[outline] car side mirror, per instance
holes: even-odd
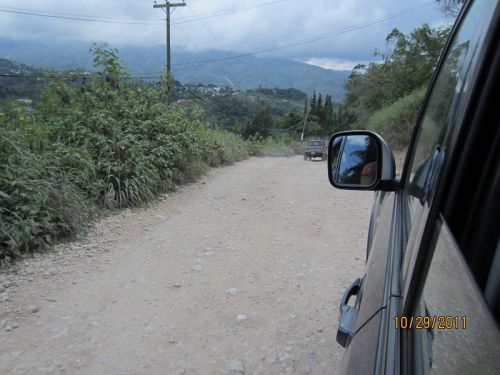
[[[328,150],[328,171],[330,183],[335,187],[342,189],[355,190],[395,190],[397,186],[395,179],[395,162],[393,154],[391,150],[383,138],[374,132],[366,131],[346,131],[334,134],[330,140]]]

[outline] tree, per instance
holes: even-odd
[[[325,100],[324,111],[324,126],[326,133],[332,133],[334,128],[335,128],[334,122],[335,118],[334,117],[333,104],[333,100],[331,95],[327,95]]]
[[[325,118],[324,113],[322,94],[320,92],[318,96],[317,103],[315,113],[319,118],[321,123],[323,123]]]
[[[387,51],[383,53],[375,50],[375,55],[382,58],[382,63],[371,63],[367,65],[356,65],[346,83],[346,94],[341,113],[343,118],[339,122],[342,127],[348,126],[365,127],[367,119],[376,111],[393,103],[402,97],[427,84],[431,78],[442,49],[449,33],[449,28],[431,29],[429,25],[425,24],[406,35],[397,29],[393,29],[386,37]]]
[[[310,104],[310,113],[315,114],[316,114],[317,102],[316,96],[316,92],[314,90],[313,95]]]
[[[445,14],[446,15],[451,18],[456,18],[462,7],[465,2],[465,0],[436,0],[440,8]]]
[[[267,137],[271,135],[273,126],[273,122],[272,111],[270,107],[266,107],[265,109],[258,111],[255,117],[251,123],[247,124],[244,133],[244,137],[247,138],[251,136],[255,136],[257,133],[263,137]]]

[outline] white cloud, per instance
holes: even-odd
[[[397,0],[380,0],[375,3],[370,0],[318,0],[310,4],[300,0],[290,0],[259,7],[259,4],[274,2],[271,0],[248,0],[244,1],[224,0],[213,1],[201,0],[187,0],[188,6],[176,9],[172,16],[172,43],[174,47],[181,47],[193,50],[206,49],[224,49],[240,53],[266,50],[330,34],[329,38],[276,51],[270,55],[302,59],[321,58],[346,64],[350,61],[364,61],[370,58],[375,48],[383,49],[385,37],[395,26],[406,32],[422,23],[441,24],[443,17],[429,1],[402,2]],[[127,25],[111,23],[83,22],[0,12],[0,34],[5,38],[47,38],[58,40],[106,41],[113,45],[149,45],[165,42],[164,14],[160,9],[153,9],[151,0],[89,0],[78,2],[63,2],[55,0],[26,0],[20,3],[16,0],[5,0],[0,3],[0,10],[4,7],[13,7],[88,16],[108,17],[109,21],[135,20],[155,25]],[[404,16],[384,20],[379,23],[347,32],[349,28],[385,17],[420,4],[429,4]],[[249,8],[245,11],[214,17],[209,16],[236,8]],[[202,19],[197,20],[195,14]]]
[[[341,70],[352,70],[356,65],[361,64],[367,64],[370,62],[368,61],[353,60],[330,58],[313,58],[315,57],[301,61],[303,62],[312,65],[318,66],[326,69]]]

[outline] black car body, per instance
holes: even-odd
[[[499,241],[500,217],[500,113],[499,109],[500,71],[500,7],[497,1],[477,0],[464,5],[440,59],[415,127],[402,174],[395,176],[393,154],[383,138],[373,132],[349,131],[335,134],[330,141],[328,170],[330,182],[339,189],[376,190],[368,237],[366,272],[347,289],[341,301],[337,341],[347,348],[342,363],[342,374],[500,374],[500,245]]]

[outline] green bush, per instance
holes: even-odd
[[[303,153],[303,147],[300,142],[293,139],[289,134],[284,133],[273,137],[262,138],[261,136],[249,137],[251,155],[258,156],[269,156],[273,157],[282,156],[290,156]]]
[[[296,153],[296,143],[288,136],[247,141],[235,134],[210,128],[201,122],[202,115],[197,109],[190,112],[177,105],[165,106],[161,86],[132,81],[124,72],[114,50],[93,46],[94,62],[100,71],[83,79],[68,77],[60,79],[52,77],[51,82],[41,96],[35,110],[36,121],[21,109],[0,112],[0,266],[23,253],[33,252],[58,239],[75,235],[84,227],[99,210],[140,206],[180,184],[193,181],[209,168],[226,165],[246,158],[250,155],[290,155]]]
[[[66,79],[54,79],[42,95],[35,112],[36,123],[31,117],[18,111],[2,112],[0,118],[0,264],[4,264],[21,254],[41,248],[57,239],[74,235],[80,231],[100,208],[118,208],[142,205],[179,184],[194,180],[209,167],[224,165],[246,158],[249,154],[248,143],[235,134],[207,128],[194,113],[194,118],[183,109],[175,105],[167,107],[163,104],[162,91],[159,86],[135,82],[126,76],[114,51],[109,49],[94,47],[94,62],[101,71],[76,83]]]
[[[77,233],[86,222],[91,218],[93,211],[93,206],[75,182],[80,176],[79,171],[69,168],[60,167],[60,156],[49,152],[42,154],[37,154],[27,150],[23,151],[10,139],[8,134],[3,128],[0,133],[0,146],[2,150],[2,168],[0,172],[0,230],[2,241],[0,249],[0,263],[6,263],[23,252],[30,252],[51,243],[56,239]]]
[[[417,116],[426,92],[427,87],[422,87],[403,97],[392,104],[374,113],[368,120],[367,125],[357,124],[358,128],[362,127],[370,129],[375,131],[382,135],[394,148],[401,149],[405,147],[409,144],[413,128],[416,123]]]

